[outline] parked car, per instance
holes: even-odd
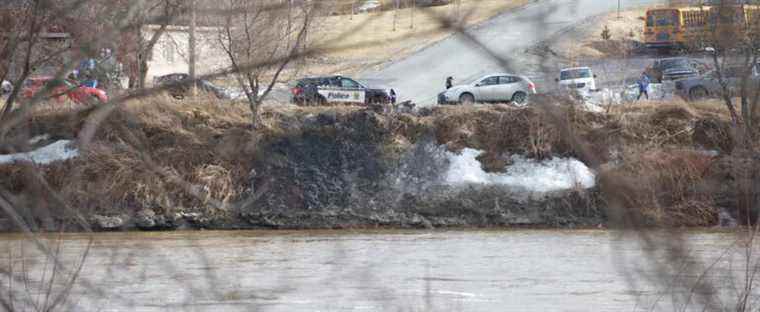
[[[445,5],[449,4],[452,0],[416,0],[416,5],[419,6],[432,6]]]
[[[6,80],[2,80],[2,82],[0,82],[0,94],[4,95],[7,94],[11,93],[13,91],[13,87],[12,83]]]
[[[589,92],[596,91],[596,87],[595,80],[596,76],[589,67],[576,67],[574,68],[561,69],[560,73],[560,77],[556,80],[563,89],[575,91],[581,93],[588,94]]]
[[[680,80],[675,83],[676,94],[687,100],[697,100],[710,97],[719,97],[724,93],[717,72],[713,70],[701,76]],[[735,96],[739,94],[743,77],[745,77],[745,67],[735,66],[724,67],[721,73],[723,79],[726,83],[731,96]],[[760,87],[760,72],[756,64],[747,77],[750,81],[753,90]]]
[[[68,79],[59,79],[49,76],[41,76],[26,79],[21,86],[21,99],[28,100],[38,95],[46,86],[50,90],[46,97],[53,98],[60,102],[67,98],[76,103],[82,104],[99,103],[104,103],[108,101],[107,93],[103,90],[82,85],[75,81]]]
[[[333,76],[306,78],[298,80],[295,86],[291,89],[292,95],[292,103],[299,105],[322,105],[328,103],[369,104],[387,104],[392,102],[391,96],[385,89],[369,88],[350,78],[345,77],[339,76]]]
[[[512,74],[502,73],[497,73],[484,76],[469,84],[454,86],[438,95],[438,104],[471,104],[477,102],[510,102],[519,106],[523,106],[527,104],[530,95],[536,94],[536,87],[534,83],[526,77]]]
[[[655,60],[653,64],[644,71],[648,75],[652,82],[659,83],[669,80],[675,80],[699,76],[709,70],[709,67],[703,63],[693,59],[682,57],[677,57],[673,58],[667,58]]]
[[[367,0],[355,10],[358,12],[369,12],[377,10],[380,10],[382,5],[381,4],[378,0]]]
[[[175,73],[157,77],[154,78],[153,83],[154,87],[166,87],[169,94],[175,99],[182,100],[190,94],[192,85],[189,74],[181,73]],[[201,79],[196,81],[196,86],[198,91],[214,95],[219,99],[226,99],[231,100],[241,97],[240,92],[235,92],[228,89],[217,86],[209,81]]]

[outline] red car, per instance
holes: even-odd
[[[31,99],[47,85],[50,89],[49,98],[55,98],[58,103],[62,102],[67,97],[72,101],[79,104],[98,103],[104,103],[108,101],[107,93],[103,90],[95,88],[80,85],[74,81],[63,79],[56,79],[53,77],[43,76],[45,77],[36,77],[25,80],[21,92],[21,97],[25,99]]]

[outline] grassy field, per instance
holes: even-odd
[[[646,14],[644,9],[635,10],[625,11],[620,13],[619,18],[617,13],[613,13],[589,20],[577,26],[573,31],[572,36],[562,36],[559,41],[553,44],[552,50],[564,57],[571,60],[574,59],[600,58],[625,55],[625,53],[629,53],[633,42],[643,42],[643,26],[644,22],[641,18]],[[605,41],[602,37],[602,33],[606,25],[609,32],[609,39]]]
[[[318,37],[315,44],[321,48],[318,60],[310,63],[305,70],[306,74],[354,73],[385,62],[402,58],[420,49],[445,38],[451,34],[451,30],[443,26],[442,20],[460,22],[465,26],[476,25],[506,11],[526,4],[530,0],[463,0],[459,6],[453,4],[442,6],[379,12],[352,15],[330,16],[319,21],[315,32]]]

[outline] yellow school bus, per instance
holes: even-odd
[[[697,6],[670,8],[661,8],[647,10],[645,19],[644,36],[645,45],[650,48],[690,48],[703,47],[714,43],[718,40],[734,40],[745,31],[751,27],[755,27],[760,17],[760,7],[755,5],[735,5],[731,6]]]

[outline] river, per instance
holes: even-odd
[[[281,231],[118,233],[96,234],[79,277],[66,304],[70,310],[81,311],[526,311],[623,311],[674,310],[667,287],[648,278],[668,281],[677,276],[693,279],[697,277],[675,270],[663,274],[650,264],[666,262],[664,254],[650,248],[643,248],[635,233],[622,233],[604,230],[465,230],[459,231]],[[688,233],[685,247],[708,265],[721,258],[711,270],[711,279],[723,284],[728,276],[737,276],[742,249],[730,249],[736,239],[733,233],[700,231]],[[50,276],[51,263],[18,235],[5,235],[0,238],[2,268],[28,272],[31,282],[24,286],[18,281],[11,286],[17,299],[44,287],[34,282]],[[65,234],[58,245],[66,266],[73,267],[87,246],[87,236]],[[669,236],[659,233],[654,241],[667,240]],[[727,306],[731,293],[722,295]]]

